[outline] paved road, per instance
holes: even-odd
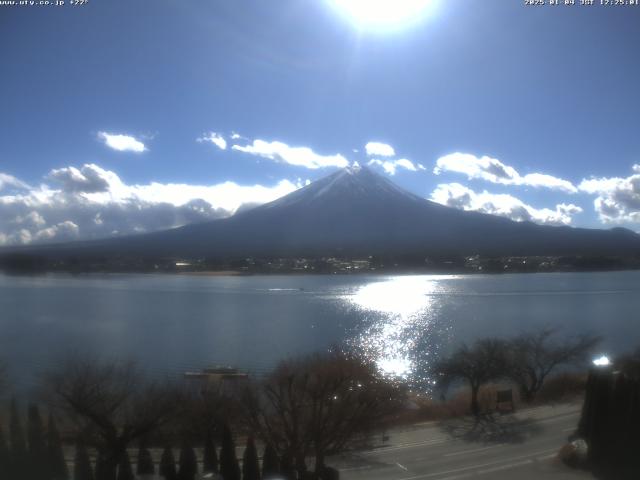
[[[522,411],[514,415],[505,415],[487,419],[478,424],[468,419],[461,419],[440,424],[428,423],[392,433],[388,441],[374,449],[342,456],[334,459],[329,463],[341,469],[341,479],[348,480],[452,480],[469,478],[534,480],[541,479],[569,480],[594,478],[589,474],[568,469],[555,458],[558,450],[575,429],[579,418],[580,404],[541,407]]]

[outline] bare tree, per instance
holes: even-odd
[[[507,345],[503,340],[492,338],[477,340],[471,347],[463,343],[448,357],[434,364],[433,369],[439,379],[440,387],[447,388],[452,382],[461,381],[468,383],[471,390],[471,399],[470,412],[477,417],[480,413],[478,398],[479,391],[481,386],[491,381],[497,380],[506,374]]]
[[[178,391],[168,385],[147,381],[131,363],[106,363],[88,358],[75,358],[63,363],[61,367],[45,376],[46,389],[50,393],[55,405],[65,412],[71,420],[75,421],[80,431],[92,433],[92,439],[102,458],[105,478],[115,480],[117,465],[123,460],[126,449],[133,441],[147,435],[167,422],[174,415],[178,404]]]
[[[597,344],[601,341],[601,337],[585,334],[570,338],[558,339],[558,329],[550,328],[544,328],[539,331],[524,333],[514,338],[509,341],[508,376],[518,387],[522,399],[527,402],[533,401],[543,385],[545,380],[551,372],[563,365],[577,365],[584,362]]]
[[[181,399],[183,407],[180,412],[180,416],[175,418],[175,425],[172,425],[174,431],[179,433],[182,440],[186,439],[198,443],[204,443],[209,439],[220,440],[222,436],[223,425],[226,423],[233,424],[241,417],[241,408],[238,399],[241,395],[239,390],[228,386],[219,381],[210,380],[193,385],[189,388],[184,389]]]
[[[341,450],[356,438],[372,431],[379,421],[402,402],[404,392],[378,376],[374,365],[355,356],[339,352],[327,354],[317,354],[282,362],[263,383],[248,391],[245,400],[247,415],[254,430],[259,432],[267,443],[275,446],[283,455],[292,457],[300,476],[306,471],[305,458],[309,455],[315,455],[315,472],[320,473],[324,468],[325,456],[329,453]]]
[[[636,350],[628,354],[623,355],[616,359],[615,362],[616,368],[620,369],[623,372],[636,378],[640,378],[640,346]]]

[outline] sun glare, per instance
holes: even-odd
[[[429,11],[434,4],[436,0],[331,0],[337,9],[352,20],[356,25],[362,28],[367,28],[394,29],[423,18]]]

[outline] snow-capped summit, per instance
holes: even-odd
[[[325,256],[337,255],[362,256],[382,254],[427,256],[436,255],[496,255],[635,254],[640,252],[640,236],[624,229],[598,230],[543,226],[527,222],[518,223],[504,218],[453,209],[434,203],[405,190],[366,166],[353,165],[331,174],[277,200],[227,218],[156,233],[73,245],[74,256],[84,253],[107,255],[166,256],[176,257]]]
[[[280,199],[257,208],[258,210],[265,209],[281,208],[286,206],[301,205],[308,207],[315,205],[325,208],[333,204],[338,204],[342,207],[346,207],[354,202],[360,203],[364,202],[371,206],[375,204],[398,201],[407,202],[432,203],[401,188],[386,178],[365,166],[356,165],[346,167],[328,176],[318,180]]]

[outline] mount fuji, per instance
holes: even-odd
[[[86,255],[195,258],[202,257],[288,257],[392,255],[416,254],[425,255],[630,255],[640,253],[640,236],[621,227],[607,230],[544,226],[528,222],[515,222],[505,218],[450,208],[427,200],[404,190],[386,178],[365,167],[345,168],[272,202],[236,214],[227,218],[147,234],[93,241],[35,247],[27,249],[50,255]]]

